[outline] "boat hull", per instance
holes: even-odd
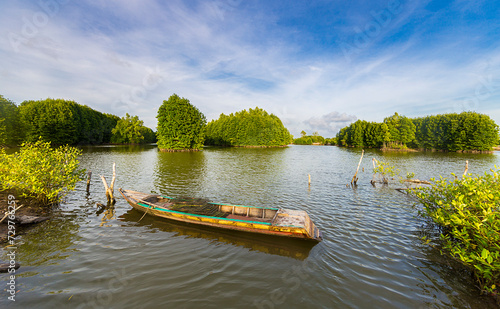
[[[303,212],[307,218],[300,218],[302,222],[306,222],[306,224],[298,225],[289,224],[285,225],[275,223],[280,220],[282,216],[286,219],[293,217],[293,211],[285,211],[275,208],[253,207],[239,205],[217,204],[222,211],[232,207],[232,214],[225,218],[208,216],[177,211],[158,206],[153,203],[148,203],[139,198],[135,198],[126,192],[134,192],[120,189],[119,191],[131,206],[135,209],[146,214],[171,220],[194,224],[247,232],[309,240],[318,242],[322,240],[321,233],[307,215]],[[253,212],[260,212],[261,216],[257,217],[244,217],[242,213],[246,211],[247,215]]]

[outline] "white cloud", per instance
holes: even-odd
[[[318,131],[322,135],[327,137],[331,137],[335,136],[338,131],[342,128],[357,120],[357,117],[353,115],[349,115],[345,113],[340,113],[335,111],[324,115],[320,117],[314,117],[309,119],[303,122],[313,131],[308,133],[312,135],[312,132]]]

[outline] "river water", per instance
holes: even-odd
[[[414,200],[393,189],[402,185],[372,187],[372,158],[387,162],[401,170],[402,175],[412,171],[418,179],[464,173],[465,160],[469,160],[469,172],[482,174],[500,163],[500,154],[390,153],[367,150],[361,165],[357,189],[348,186],[357,166],[361,150],[316,146],[293,146],[275,149],[209,148],[193,153],[161,153],[153,146],[85,147],[80,166],[93,172],[90,196],[86,194],[84,181],[68,195],[52,219],[36,226],[17,239],[17,261],[23,266],[17,271],[15,307],[24,308],[430,308],[496,308],[492,299],[480,295],[472,278],[464,270],[457,270],[449,259],[441,257],[438,251],[422,244],[420,237],[428,233],[425,222],[417,216]],[[117,167],[116,187],[179,196],[203,197],[219,202],[306,210],[323,233],[324,241],[316,245],[301,241],[293,241],[172,223],[136,212],[120,197],[113,209],[100,209],[95,203],[105,203],[104,189],[98,175],[103,173],[110,181],[113,161]],[[3,292],[0,301],[0,308],[14,305]],[[8,274],[0,274],[0,282],[9,282]],[[4,249],[1,259],[8,260]],[[308,186],[308,173],[312,182]]]

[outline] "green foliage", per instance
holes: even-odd
[[[293,144],[298,145],[312,145],[313,143],[312,137],[310,136],[304,136],[293,140]]]
[[[393,116],[385,118],[384,122],[387,126],[388,130],[388,134],[385,135],[388,137],[389,143],[387,146],[390,148],[406,148],[406,145],[411,142],[415,139],[415,133],[416,127],[410,119],[404,116],[400,116],[397,112]]]
[[[158,134],[158,147],[162,150],[198,150],[202,148],[204,142],[205,136],[206,119],[203,113],[202,113],[185,98],[180,98],[177,94],[173,94],[169,99],[163,102],[158,111],[157,117],[158,121],[157,136]]]
[[[395,168],[394,166],[390,166],[389,163],[377,161],[377,165],[373,170],[374,175],[379,175],[381,179],[382,183],[387,184],[389,183],[389,178],[397,176],[399,176],[400,170]]]
[[[79,120],[80,130],[77,144],[97,144],[108,143],[111,141],[112,131],[120,118],[114,115],[102,113],[94,110],[87,106],[77,104],[76,108],[79,114]]]
[[[5,145],[7,140],[6,128],[4,124],[5,119],[4,118],[0,118],[0,145]]]
[[[76,183],[84,178],[84,170],[78,168],[79,166],[78,157],[82,151],[69,146],[65,146],[53,149],[49,142],[38,141],[34,143],[23,144],[19,152],[8,156],[3,149],[0,149],[0,190],[13,189],[19,191],[23,197],[34,199],[41,205],[45,205],[57,203],[61,200],[65,193],[75,188]]]
[[[262,109],[257,107],[254,109],[245,110],[228,115],[221,114],[218,120],[214,120],[208,123],[206,130],[206,134],[207,138],[205,142],[208,145],[231,146],[285,146],[292,142],[292,137],[289,132],[284,126],[279,118],[273,114],[269,114]]]
[[[58,99],[48,99],[39,101],[24,101],[19,107],[19,112],[20,120],[25,131],[25,142],[36,142],[40,138],[45,141],[49,141],[57,145],[94,144],[109,143],[111,136],[111,131],[116,125],[119,118],[113,115],[104,114],[94,110],[87,106],[81,105],[73,101]]]
[[[490,151],[498,142],[498,126],[489,116],[472,112],[464,112],[459,114],[449,114],[410,119],[397,113],[392,116],[385,118],[383,123],[376,123],[359,120],[340,130],[337,136],[337,145],[342,146],[372,148],[389,148],[406,149],[406,147],[450,151]]]
[[[337,141],[335,137],[333,138],[326,138],[325,141],[325,145],[336,145],[337,143]]]
[[[111,142],[121,144],[132,144],[151,143],[155,142],[155,137],[154,133],[151,129],[144,126],[143,121],[139,120],[138,116],[131,117],[127,112],[126,116],[121,118],[117,123],[116,127],[112,131]]]
[[[21,126],[19,118],[19,112],[18,108],[14,103],[0,95],[0,145],[9,145],[14,146],[20,144],[23,138],[23,129]]]
[[[483,290],[496,294],[500,285],[500,182],[498,170],[491,170],[491,173],[486,173],[482,176],[458,178],[450,180],[443,178],[432,180],[433,185],[429,188],[420,188],[410,191],[424,206],[423,211],[420,212],[423,217],[430,218],[441,230],[441,238],[443,242],[442,252],[458,260],[468,267],[474,274]]]
[[[319,144],[324,145],[326,142],[325,138],[321,136],[320,136],[318,132],[314,132],[312,136],[306,136],[306,135],[299,137],[301,138],[293,139],[293,144],[298,145],[306,145]],[[302,132],[306,133],[303,131],[302,131]]]
[[[386,123],[376,123],[359,120],[349,126],[340,130],[336,137],[337,145],[342,146],[365,148],[381,148],[385,143],[389,141],[389,130]]]
[[[79,125],[80,121],[76,103],[71,101],[47,99],[43,101],[25,101],[19,107],[21,119],[26,129],[26,142],[36,142],[40,137],[45,141],[50,141],[57,145],[70,144],[76,144],[79,139]]]

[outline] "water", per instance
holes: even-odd
[[[416,216],[413,199],[390,188],[370,185],[372,158],[390,163],[400,169],[403,176],[410,171],[416,173],[416,178],[425,179],[454,172],[461,176],[468,159],[470,173],[484,173],[500,162],[499,154],[389,153],[366,151],[359,175],[358,188],[347,187],[359,162],[360,150],[333,147],[295,146],[281,149],[250,149],[210,148],[194,153],[160,153],[154,146],[134,147],[85,147],[80,165],[93,171],[91,194],[87,197],[83,181],[66,199],[53,219],[36,226],[18,239],[17,259],[23,266],[18,270],[16,305],[21,308],[316,308],[496,308],[491,298],[481,296],[466,272],[452,268],[451,261],[419,241],[424,232],[424,222]],[[117,166],[117,179],[115,187],[179,196],[184,195],[208,198],[215,201],[260,206],[270,206],[306,210],[323,233],[324,241],[314,246],[301,241],[292,241],[172,223],[140,214],[119,197],[114,209],[98,209],[96,202],[105,203],[104,189],[98,174],[106,175],[109,182],[113,161]],[[14,306],[2,292],[0,307]],[[0,274],[0,282],[8,282],[8,274]],[[308,173],[313,183],[308,186]],[[2,259],[7,260],[4,250]]]

